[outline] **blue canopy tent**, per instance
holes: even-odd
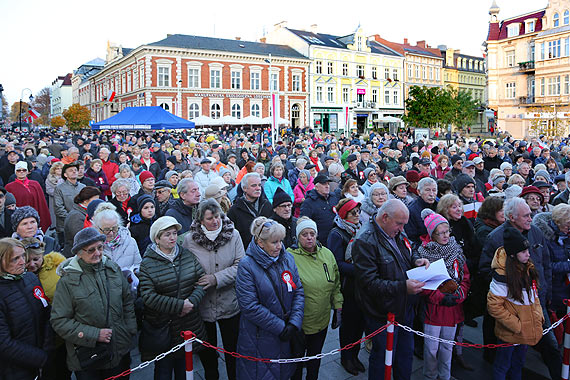
[[[153,106],[149,107],[127,107],[116,115],[109,118],[98,123],[91,123],[92,130],[152,130],[175,129],[184,129],[195,128],[195,123],[176,116],[158,106]]]

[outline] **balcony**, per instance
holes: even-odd
[[[519,67],[519,72],[529,73],[535,71],[535,62],[533,61],[527,61],[525,62],[520,62],[518,63]]]
[[[535,99],[534,95],[530,95],[532,96],[523,96],[519,97],[519,104],[523,105],[527,104],[529,105],[535,103]]]

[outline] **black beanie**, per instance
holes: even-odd
[[[460,173],[453,182],[453,185],[458,195],[467,185],[471,184],[475,185],[475,180],[467,174],[463,173]]]
[[[292,202],[291,196],[287,194],[282,188],[279,187],[278,186],[274,195],[273,200],[272,207],[275,208],[283,203],[288,202]]]
[[[143,195],[141,195],[137,200],[137,207],[139,211],[142,210],[142,209],[146,203],[152,203],[156,206],[154,199],[151,195],[145,194]]]
[[[520,252],[530,247],[528,240],[516,229],[510,226],[507,226],[504,231],[503,236],[504,244],[504,248],[508,256],[514,256]]]

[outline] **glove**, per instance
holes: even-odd
[[[442,300],[440,301],[440,305],[450,307],[457,305],[457,301],[458,303],[459,296],[455,294],[446,294]]]
[[[331,324],[332,329],[334,329],[338,328],[341,324],[341,315],[342,309],[335,309],[333,313],[332,326]]]
[[[288,322],[282,331],[279,335],[279,339],[282,341],[290,341],[293,336],[293,335],[297,330],[296,326],[293,325],[289,323]]]

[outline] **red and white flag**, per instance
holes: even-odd
[[[109,91],[107,98],[107,101],[112,102],[114,99],[116,94],[115,91]]]
[[[33,109],[29,109],[28,113],[30,114],[30,115],[34,120],[40,117],[41,116],[40,113]]]

